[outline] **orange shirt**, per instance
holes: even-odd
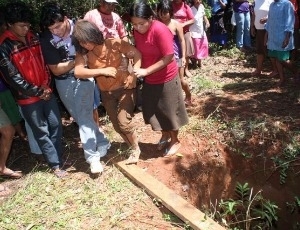
[[[101,91],[110,91],[118,89],[124,87],[124,83],[126,79],[130,74],[128,70],[128,60],[133,58],[136,50],[134,46],[127,42],[123,40],[119,39],[106,39],[103,45],[98,45],[91,51],[87,52],[87,66],[91,69],[110,67],[114,67],[118,70],[115,78],[112,77],[96,76],[95,77],[97,84]]]

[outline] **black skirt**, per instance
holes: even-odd
[[[179,130],[180,127],[188,123],[188,118],[184,102],[180,79],[178,75],[173,79],[167,83],[159,84],[148,84],[144,82],[142,93],[142,105],[143,117],[146,124],[151,124],[153,131],[166,131]]]

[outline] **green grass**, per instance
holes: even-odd
[[[11,230],[18,229],[34,229],[38,230],[47,229],[111,229],[115,227],[122,229],[126,229],[130,224],[126,219],[131,216],[136,214],[136,206],[148,206],[151,199],[141,190],[135,186],[114,167],[110,167],[101,177],[94,179],[86,176],[82,173],[78,173],[67,179],[62,180],[55,177],[51,174],[43,172],[33,172],[26,177],[21,186],[15,194],[3,203],[0,208],[0,229],[7,229]],[[130,229],[138,229],[133,227]]]

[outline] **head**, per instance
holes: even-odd
[[[133,26],[134,29],[138,32],[142,34],[146,33],[151,25],[153,19],[155,15],[152,9],[149,4],[146,3],[142,1],[132,5],[129,12],[131,18],[131,22]]]
[[[41,30],[49,29],[51,33],[57,36],[62,37],[63,37],[66,32],[68,25],[68,20],[67,15],[64,9],[55,2],[49,2],[44,4],[41,10],[40,21]]]
[[[108,15],[112,13],[115,9],[115,8],[118,3],[116,0],[100,0],[100,9],[99,7],[100,12],[104,14],[108,14]]]
[[[8,29],[18,37],[25,37],[29,30],[31,25],[30,22],[31,21],[33,17],[33,13],[29,7],[29,6],[22,2],[13,2],[7,4],[4,11],[4,17],[8,27]]]
[[[163,22],[167,22],[173,17],[173,13],[172,2],[167,0],[163,0],[159,2],[157,6],[157,12],[159,19]]]
[[[104,43],[104,39],[103,35],[99,29],[96,25],[86,20],[78,20],[75,25],[75,27],[72,36],[72,42],[75,47],[76,51],[79,53],[84,54],[91,50],[97,45],[101,45]]]

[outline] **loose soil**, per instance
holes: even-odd
[[[204,89],[199,91],[193,79],[188,79],[193,90],[193,105],[187,108],[191,122],[217,119],[225,124],[234,124],[239,125],[250,120],[256,121],[260,120],[262,124],[271,124],[260,129],[256,128],[251,135],[241,141],[239,130],[231,129],[217,129],[212,126],[188,128],[183,128],[180,132],[181,147],[177,155],[167,158],[162,157],[163,151],[156,151],[156,144],[160,138],[160,133],[152,131],[150,127],[144,124],[141,112],[137,112],[134,119],[137,125],[142,153],[138,165],[160,181],[203,211],[212,210],[221,199],[235,198],[234,190],[237,182],[243,183],[248,182],[249,187],[253,187],[255,193],[262,189],[263,197],[275,202],[280,208],[277,229],[292,229],[300,217],[299,212],[290,213],[286,206],[286,202],[292,202],[295,196],[300,196],[299,191],[300,178],[299,173],[299,166],[288,176],[284,184],[279,183],[279,170],[276,169],[271,157],[282,155],[284,144],[292,140],[285,133],[298,130],[300,121],[299,90],[293,79],[289,77],[286,85],[281,88],[276,88],[277,78],[269,78],[270,66],[267,62],[263,74],[257,77],[252,77],[250,73],[254,70],[255,62],[254,55],[247,55],[239,54],[234,57],[215,56],[204,60],[202,68],[191,70],[195,77],[204,77],[220,84],[224,84],[223,89]],[[101,120],[102,126],[112,141],[112,146],[107,156],[103,158],[103,162],[108,165],[118,161],[126,159],[126,147],[119,136],[114,132],[106,117],[102,113]],[[71,160],[76,160],[78,171],[86,172],[89,166],[84,163],[83,153],[80,159],[75,159],[71,152],[82,153],[76,124],[72,123],[64,128],[64,141]],[[16,139],[13,146],[13,153],[8,162],[15,168],[20,168],[26,173],[30,172],[34,163],[28,163],[34,161],[28,152],[28,147],[20,147],[20,140]],[[17,156],[18,151],[27,151],[27,155]],[[277,129],[277,135],[271,135],[270,129]],[[292,75],[287,72],[287,76]],[[23,163],[26,158],[27,163]]]

